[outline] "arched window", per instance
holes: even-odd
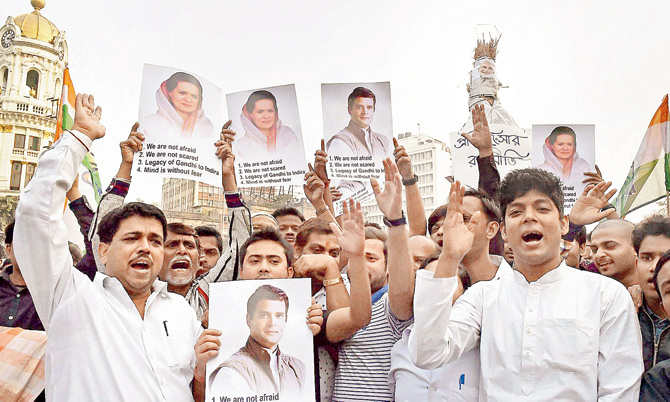
[[[27,75],[26,84],[28,88],[29,93],[27,95],[33,98],[37,98],[38,91],[39,77],[39,73],[35,70],[30,70]]]
[[[9,69],[5,67],[5,68],[2,69],[2,75],[0,91],[0,95],[6,95],[8,91],[8,87]]]
[[[62,94],[62,87],[60,79],[57,78],[56,81],[54,91],[53,98],[58,98],[59,100]]]

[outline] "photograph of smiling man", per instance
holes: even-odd
[[[280,280],[267,279],[219,283],[210,290],[210,325],[222,329],[220,354],[208,363],[207,386],[207,400],[233,400],[240,397],[261,401],[314,401],[313,353],[311,332],[305,322],[306,303],[310,300],[310,281],[305,279],[288,279]]]
[[[183,178],[196,180],[221,187],[221,163],[215,155],[214,142],[219,139],[221,112],[221,90],[206,80],[193,74],[170,67],[144,64],[138,120],[141,126],[136,130],[145,136],[142,150],[136,156],[137,163],[133,167],[133,175]]]
[[[226,95],[228,115],[232,121],[232,128],[238,133],[233,144],[233,150],[236,156],[235,162],[238,182],[239,186],[288,185],[302,185],[307,166],[304,150],[296,95],[294,84],[239,92]]]
[[[595,125],[533,125],[533,143],[532,166],[551,172],[561,180],[565,197],[565,205],[566,213],[570,211],[578,195],[582,193],[587,184],[581,182],[586,178],[583,172],[593,172],[595,163],[594,143],[595,139]]]

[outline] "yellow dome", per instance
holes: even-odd
[[[23,36],[28,38],[40,40],[46,42],[53,43],[53,41],[59,34],[58,28],[46,18],[41,15],[40,11],[45,5],[45,0],[32,0],[31,3],[35,10],[31,13],[21,15],[14,18],[14,22],[21,30]]]

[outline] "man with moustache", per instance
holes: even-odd
[[[178,222],[168,224],[168,230],[166,239],[164,245],[164,254],[163,265],[158,278],[168,283],[168,291],[186,296],[191,289],[194,282],[199,265],[199,252],[197,238],[194,229],[188,226]]]

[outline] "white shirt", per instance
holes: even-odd
[[[328,149],[328,153],[333,155],[344,156],[359,156],[352,152],[352,148],[343,141],[339,139],[334,139],[330,145]],[[369,154],[361,156],[370,156],[372,152],[371,135],[371,128],[368,126],[367,128],[361,129],[364,133],[364,139]]]
[[[391,351],[391,370],[389,374],[389,386],[394,393],[396,402],[415,401],[442,401],[446,400],[463,401],[478,401],[480,380],[480,361],[479,348],[475,347],[455,361],[433,370],[427,370],[416,367],[411,360],[408,346],[412,325],[404,331],[402,337],[393,347]],[[492,280],[497,280],[503,274],[511,275],[512,271],[511,267],[505,262],[501,256],[491,255],[490,260],[499,268]],[[425,277],[433,278],[434,272],[425,271]]]
[[[157,280],[146,303],[144,320],[119,281],[98,272],[93,282],[73,267],[67,241],[67,229],[62,220],[65,195],[77,173],[77,168],[88,150],[68,132],[61,139],[41,156],[35,175],[22,194],[17,209],[14,239],[16,257],[48,335],[46,358],[46,400],[58,401],[95,400],[124,401],[192,401],[190,384],[195,366],[194,345],[201,330],[194,311],[181,296],[167,292],[167,284]],[[78,133],[77,138],[90,147],[91,139]]]
[[[429,278],[425,272],[418,271],[415,295],[415,326],[410,335],[409,346],[411,359],[420,368],[433,369],[455,360],[465,352],[479,345],[481,366],[480,400],[637,400],[643,367],[641,337],[635,309],[625,287],[610,278],[569,268],[563,263],[530,285],[518,270],[497,280],[476,283],[465,292],[452,307],[451,300],[457,285],[457,278]]]

